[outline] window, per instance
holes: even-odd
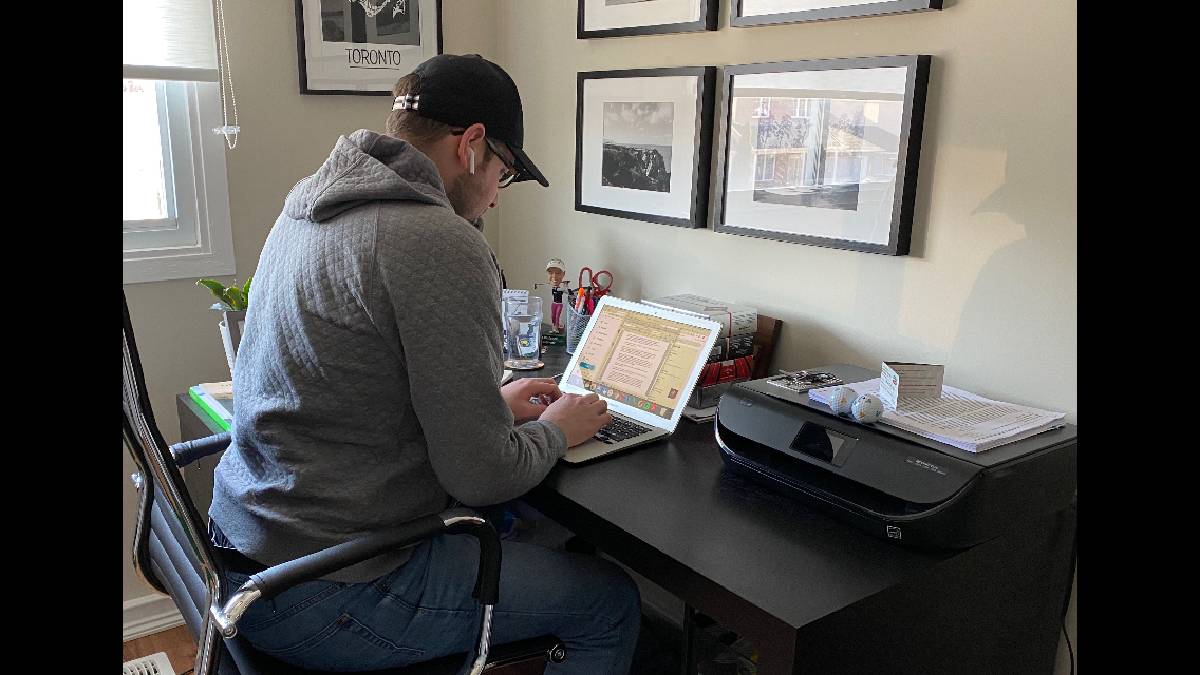
[[[769,117],[770,113],[770,98],[758,98],[755,105],[753,117]]]
[[[775,154],[771,153],[763,153],[757,155],[756,159],[755,174],[755,188],[773,186],[775,182]]]
[[[235,274],[223,137],[211,130],[223,125],[210,4],[202,0],[127,0],[124,5],[125,40],[123,91],[123,202],[123,283],[132,283]]]

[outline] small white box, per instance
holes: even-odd
[[[944,369],[943,365],[896,362],[883,362],[880,381],[879,396],[885,407],[896,411],[898,403],[901,399],[934,399],[941,398],[942,392]]]

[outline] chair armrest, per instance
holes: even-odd
[[[170,451],[177,468],[182,468],[197,460],[225,450],[231,442],[231,435],[227,432],[218,434],[199,439],[177,443],[170,446]]]
[[[495,604],[498,599],[501,548],[498,534],[485,519],[467,508],[454,508],[438,514],[419,518],[381,532],[372,533],[272,567],[251,576],[249,580],[233,593],[223,608],[215,598],[210,612],[226,638],[236,636],[236,623],[249,605],[260,598],[269,599],[298,584],[310,581],[392,550],[398,549],[439,534],[461,530],[476,537],[480,543],[481,556],[475,591],[482,604]]]

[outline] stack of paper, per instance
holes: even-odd
[[[1001,445],[1027,438],[1047,430],[1064,426],[1065,413],[1055,412],[987,399],[963,390],[943,385],[941,399],[902,399],[897,411],[885,409],[880,421],[921,436],[972,452],[979,452]],[[846,384],[860,394],[878,392],[880,379]],[[809,398],[828,406],[828,395],[837,387],[826,387],[808,391]]]

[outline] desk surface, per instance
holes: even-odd
[[[1073,511],[963,551],[935,551],[906,548],[868,535],[800,503],[726,472],[710,424],[682,420],[672,438],[580,466],[559,463],[525,500],[694,607],[752,639],[761,656],[762,675],[798,672],[801,663],[817,672],[1010,673],[1052,671],[1060,615],[1070,581],[1070,553],[1075,521]],[[185,439],[205,434],[205,417],[184,394],[177,399]],[[544,354],[545,369],[516,372],[515,377],[548,377],[563,371],[568,357],[559,346]]]
[[[903,581],[906,577],[954,555],[954,551],[929,552],[900,547],[858,531],[804,505],[725,471],[711,423],[695,423],[684,418],[671,438],[583,465],[558,464],[531,496],[535,502],[553,501],[561,508],[564,498],[642,542],[649,542],[664,555],[795,628]],[[544,355],[546,370],[520,373],[527,377],[558,373],[567,363],[552,352]]]
[[[905,656],[925,663],[911,670],[892,659],[905,649],[907,622],[916,631],[936,620],[963,637],[941,639],[941,647],[954,649],[961,660],[949,669],[982,664],[978,672],[1043,672],[1051,672],[1057,640],[1055,622],[1069,578],[1067,558],[1074,529],[1073,513],[963,551],[909,549],[864,533],[820,512],[726,471],[714,438],[713,423],[694,423],[684,418],[671,438],[583,465],[558,464],[526,500],[685,601],[727,625],[754,635],[760,652],[774,652],[775,664],[762,663],[761,672],[791,672],[802,661],[815,668],[842,672],[947,672],[929,665],[929,654]],[[846,640],[841,633],[874,630],[884,646],[858,666],[820,642]],[[1014,649],[1008,636],[967,637],[977,631],[953,622],[1022,625],[1022,648]],[[515,375],[545,377],[563,371],[568,359],[560,347],[542,355],[547,368]],[[995,609],[998,594],[1027,599],[1020,610]],[[870,651],[861,644],[854,651]]]

